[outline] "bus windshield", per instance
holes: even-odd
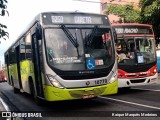
[[[154,38],[152,37],[124,37],[121,39],[119,39],[116,45],[117,48],[118,48],[117,46],[121,46],[121,48],[116,50],[118,51],[116,52],[121,56],[121,60],[119,62],[120,65],[124,64],[125,65],[132,65],[143,64],[152,63],[156,61],[155,49],[154,44]]]
[[[88,70],[101,69],[109,67],[110,65],[114,63],[115,56],[113,44],[111,34],[111,29],[109,28],[102,28],[95,26],[87,27],[82,25],[78,27],[75,25],[62,25],[64,26],[53,28],[46,28],[45,31],[45,38],[46,44],[47,60],[50,66],[63,71],[82,70]]]

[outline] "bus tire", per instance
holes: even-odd
[[[41,99],[37,97],[35,89],[33,82],[33,80],[32,79],[28,80],[30,81],[30,87],[31,95],[35,102],[38,106],[42,106],[43,104],[43,100],[41,100]]]
[[[11,84],[13,88],[14,93],[17,94],[21,91],[19,89],[14,87],[13,77],[11,75]]]
[[[20,93],[20,90],[17,88],[13,87],[14,93],[16,94]]]
[[[11,86],[15,87],[14,86],[14,84],[12,76],[11,75],[11,80],[10,78],[11,82],[10,80]]]

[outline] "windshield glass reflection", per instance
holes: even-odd
[[[106,28],[100,28],[96,27],[88,28],[79,28],[62,26],[58,29],[51,28],[45,29],[45,37],[46,43],[47,57],[48,63],[55,68],[62,70],[82,70],[91,69],[89,70],[105,68],[113,63],[114,63],[114,57],[115,57],[113,44],[110,29]],[[91,64],[95,67],[88,67],[89,64]]]
[[[117,43],[116,44],[117,54],[119,59],[118,60],[119,64],[133,65],[136,64],[151,63],[156,61],[155,49],[154,44],[154,39],[150,37],[126,37],[122,39],[119,39]]]

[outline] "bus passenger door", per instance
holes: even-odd
[[[20,66],[20,48],[19,44],[16,48],[16,60],[18,73],[18,77],[19,85],[20,89],[22,89],[22,83],[21,79]]]
[[[40,51],[41,49],[41,40],[37,40],[36,35],[35,33],[33,36],[32,34],[32,57],[33,55],[32,59],[34,66],[35,83],[35,86],[33,87],[36,87],[37,96],[42,97],[43,99],[44,95],[43,90],[42,80],[41,73],[41,69],[40,65],[41,63],[41,59],[40,59],[42,56]]]

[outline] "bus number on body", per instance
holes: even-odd
[[[106,84],[107,83],[107,79],[102,79],[100,80],[95,80],[95,85],[97,85]]]

